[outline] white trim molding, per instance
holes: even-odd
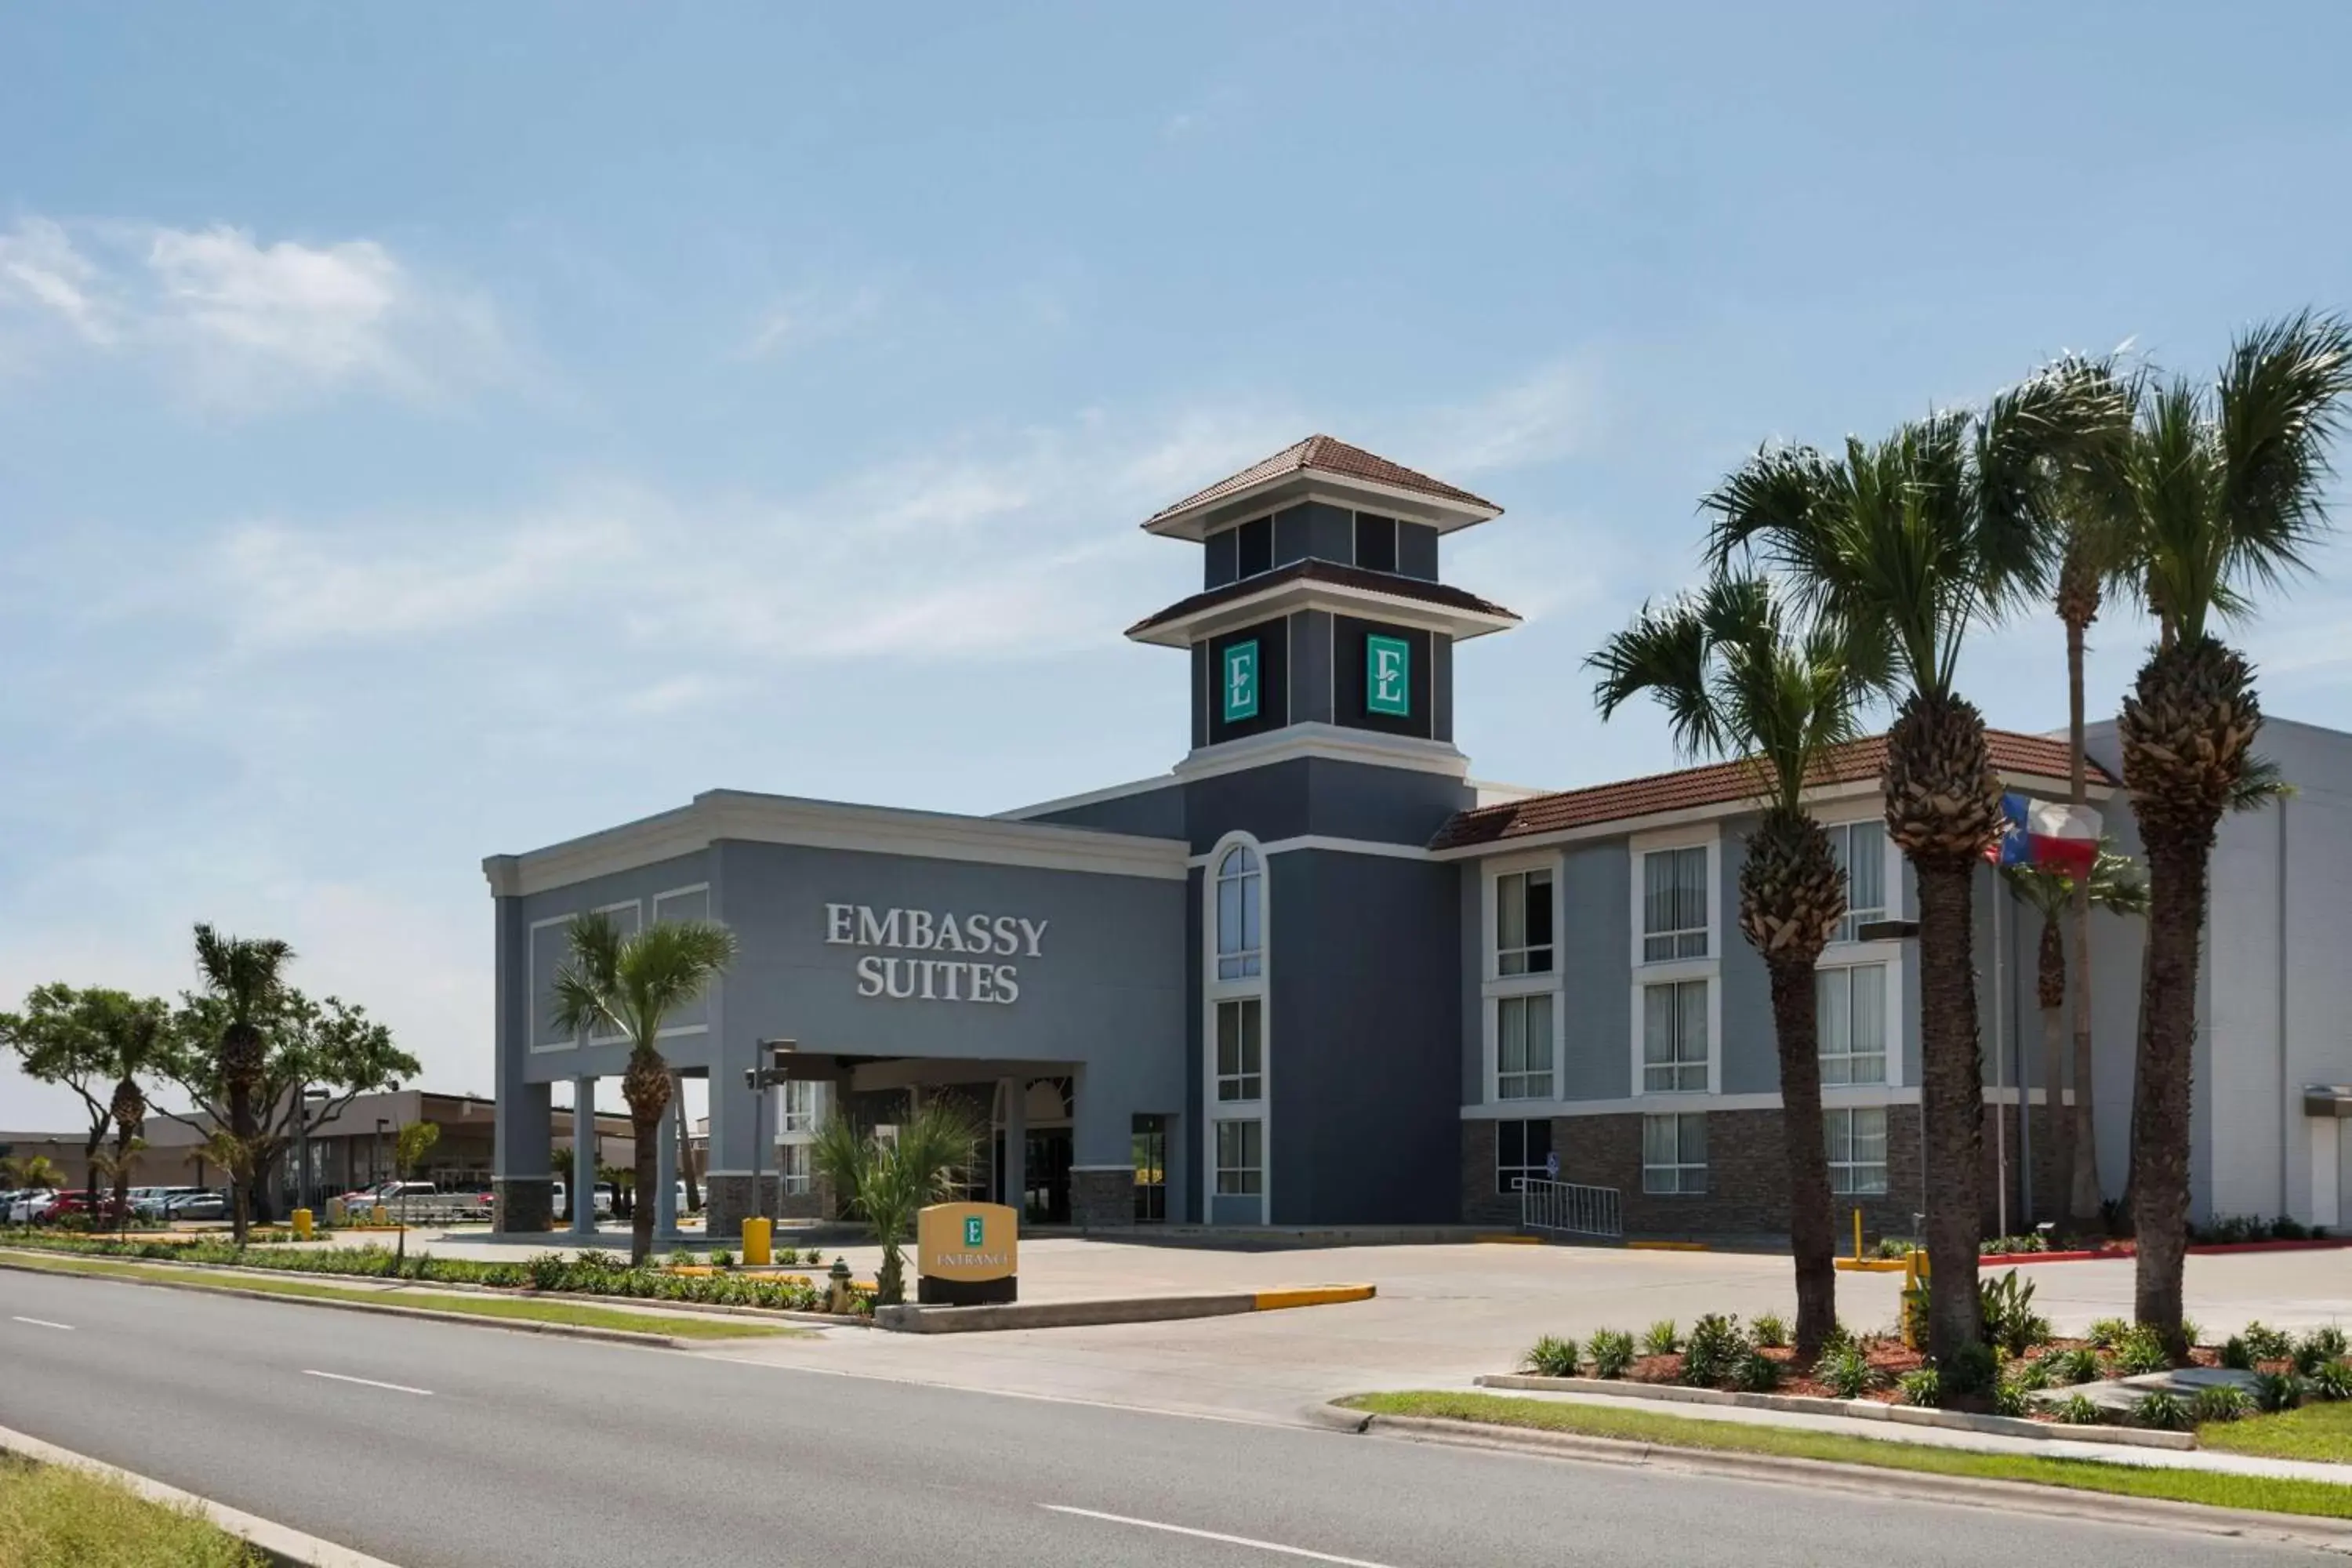
[[[1677,1114],[1782,1110],[1781,1098],[1778,1091],[1740,1093],[1663,1093],[1600,1100],[1519,1100],[1462,1106],[1460,1115],[1464,1121]],[[1861,1086],[1823,1088],[1824,1110],[1916,1105],[1919,1098],[1918,1089]]]
[[[698,795],[685,807],[530,852],[486,858],[483,868],[496,896],[527,895],[701,852],[721,839],[1181,881],[1185,876],[1190,846],[1181,841],[1050,825],[714,789]]]
[[[1431,860],[1430,853],[1424,846],[1358,839],[1313,834],[1270,841],[1255,846],[1262,856],[1267,857],[1300,851],[1318,851],[1423,861]],[[1211,866],[1217,857],[1212,854],[1191,857],[1189,865],[1198,868]]]
[[[1233,830],[1220,838],[1211,853],[1203,879],[1202,904],[1202,969],[1197,982],[1202,988],[1202,1025],[1203,1110],[1199,1132],[1202,1160],[1202,1223],[1214,1223],[1217,1191],[1217,1127],[1223,1121],[1255,1121],[1259,1125],[1259,1225],[1270,1224],[1272,1153],[1271,1081],[1274,1053],[1270,991],[1272,959],[1271,878],[1264,847],[1249,833]],[[1218,978],[1219,900],[1215,863],[1236,847],[1247,848],[1257,858],[1258,973],[1229,981]],[[1218,1096],[1218,1015],[1221,1003],[1252,1001],[1258,1003],[1259,1094],[1256,1100],[1221,1101]]]
[[[1172,767],[1171,778],[1180,782],[1224,774],[1304,757],[1426,772],[1459,779],[1466,777],[1470,760],[1450,742],[1349,728],[1315,720],[1195,749]]]
[[[1498,608],[1482,610],[1434,601],[1406,592],[1392,592],[1302,574],[1268,581],[1264,587],[1223,599],[1171,619],[1154,622],[1127,634],[1132,641],[1184,649],[1222,633],[1306,609],[1319,609],[1428,630],[1459,642],[1520,626],[1521,617]],[[1265,574],[1269,578],[1299,563],[1292,561]],[[1398,576],[1400,584],[1422,584],[1428,580]]]

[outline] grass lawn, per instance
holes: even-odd
[[[83,1258],[17,1257],[10,1265],[40,1270],[141,1281],[161,1279],[214,1290],[237,1289],[301,1300],[331,1300],[380,1305],[404,1305],[473,1317],[623,1330],[694,1340],[805,1336],[811,1331],[722,1316],[652,1314],[571,1300],[543,1298],[515,1298],[346,1288],[306,1279],[222,1276],[203,1270]]]
[[[2127,1496],[2295,1514],[2352,1519],[2352,1485],[1965,1450],[1798,1428],[1710,1420],[1647,1411],[1470,1393],[1430,1392],[1358,1395],[1341,1403],[1374,1414],[1425,1416],[1561,1432],[1669,1447],[1839,1462],[1918,1472],[2026,1482]]]
[[[265,1560],[240,1542],[200,1518],[150,1502],[112,1482],[73,1470],[0,1460],[0,1568],[263,1568]]]
[[[2352,1402],[2313,1405],[2280,1414],[2251,1416],[2236,1423],[2210,1424],[2199,1429],[2200,1443],[2205,1447],[2274,1458],[2352,1464]]]

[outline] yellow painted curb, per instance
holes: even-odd
[[[1709,1245],[1702,1242],[1648,1240],[1632,1240],[1624,1244],[1628,1250],[1648,1250],[1690,1252],[1705,1252],[1710,1250]]]
[[[1903,1259],[1839,1258],[1834,1260],[1834,1268],[1843,1271],[1881,1272],[1902,1272],[1905,1267]]]
[[[1475,1245],[1523,1245],[1538,1246],[1542,1244],[1540,1237],[1516,1234],[1492,1234],[1475,1236],[1472,1239]]]
[[[1253,1310],[1262,1311],[1357,1301],[1372,1299],[1377,1289],[1371,1284],[1360,1284],[1267,1290],[1254,1293]]]

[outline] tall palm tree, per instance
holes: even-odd
[[[2251,589],[2277,586],[2305,565],[2305,551],[2327,525],[2323,494],[2332,473],[2327,451],[2352,391],[2352,322],[2307,311],[2241,335],[2210,390],[2176,381],[2145,396],[2125,461],[2125,478],[2146,595],[2159,621],[2160,637],[2126,699],[2118,728],[2124,771],[2148,860],[2152,900],[2136,1070],[2132,1191],[2137,1247],[2136,1314],[2183,1355],[2182,1278],[2188,1224],[2191,1057],[2196,987],[2212,845],[2220,818],[2242,795],[2262,716],[2251,664],[2212,633],[2216,622],[2252,611]]]
[[[259,1139],[262,1107],[257,1102],[267,1066],[268,1038],[266,1028],[283,995],[283,969],[295,956],[289,943],[278,939],[239,939],[220,934],[207,922],[194,927],[198,974],[206,993],[221,1003],[225,1017],[216,1050],[229,1124],[224,1131],[239,1146],[249,1150]],[[243,1247],[250,1226],[255,1161],[248,1155],[231,1163],[233,1240]]]
[[[2051,868],[2024,864],[2001,867],[2001,873],[2011,890],[2042,917],[2038,952],[2037,997],[2042,1020],[2047,1115],[2044,1121],[2054,1140],[2053,1167],[2063,1184],[2048,1195],[2045,1205],[2053,1217],[2075,1217],[2073,1175],[2082,1156],[2072,1115],[2061,1102],[2067,1076],[2065,1013],[2070,980],[2067,937],[2079,934],[2078,910],[2088,906],[2124,915],[2145,915],[2148,902],[2147,886],[2137,862],[2117,853],[2103,841],[2089,876],[2079,879]],[[2077,1064],[2084,1060],[2082,1030],[2074,1033]],[[2078,1023],[2084,1016],[2081,991],[2074,992]]]
[[[860,1131],[837,1113],[820,1128],[812,1146],[812,1165],[829,1181],[847,1209],[871,1223],[883,1253],[877,1278],[877,1305],[897,1305],[904,1300],[903,1245],[920,1207],[952,1197],[963,1188],[962,1174],[974,1160],[980,1131],[971,1112],[961,1101],[947,1096],[932,1096],[888,1139]]]
[[[1787,574],[1811,611],[1852,626],[1884,628],[1901,701],[1888,736],[1883,786],[1887,830],[1912,867],[1917,885],[1922,1124],[1930,1287],[1929,1348],[1956,1385],[1983,1371],[1977,1261],[1981,1234],[1982,1073],[1972,947],[1973,878],[1983,849],[2000,829],[2000,791],[1980,714],[1956,689],[1957,663],[1969,628],[2000,615],[2046,581],[2057,484],[2076,454],[2124,417],[2122,403],[2079,376],[2046,373],[2002,393],[1982,412],[1937,411],[1875,444],[1851,437],[1838,459],[1808,448],[1763,450],[1703,503],[1715,518],[1710,549],[1718,566],[1746,553]]]
[[[630,1109],[635,1148],[635,1203],[632,1216],[632,1260],[643,1264],[652,1254],[657,1151],[662,1118],[673,1099],[668,1064],[658,1048],[658,1037],[668,1016],[694,1001],[734,960],[738,942],[729,928],[710,921],[664,921],[625,937],[607,914],[586,914],[568,922],[570,957],[554,982],[552,1016],[556,1028],[574,1034],[602,1022],[629,1039],[631,1049],[623,1081],[623,1095]],[[577,1194],[572,1202],[585,1202],[593,1194]]]
[[[129,1181],[136,1153],[146,1147],[142,1131],[150,1107],[139,1079],[151,1072],[165,1046],[169,1021],[168,1005],[158,998],[146,998],[122,1012],[104,1038],[110,1067],[116,1078],[109,1107],[115,1146],[107,1168],[112,1179],[112,1195],[118,1215],[126,1213]]]
[[[1778,1047],[1798,1306],[1796,1342],[1801,1358],[1816,1357],[1835,1325],[1835,1282],[1832,1197],[1825,1148],[1817,1021],[1816,962],[1847,910],[1847,882],[1824,830],[1805,808],[1804,795],[1830,748],[1856,738],[1858,710],[1870,693],[1876,659],[1834,620],[1801,622],[1762,577],[1719,576],[1702,590],[1642,615],[1586,661],[1599,675],[1594,697],[1604,719],[1644,691],[1667,710],[1677,747],[1686,754],[1738,757],[1748,763],[1764,814],[1748,843],[1740,877],[1741,928],[1767,965]]]

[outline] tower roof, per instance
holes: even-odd
[[[1433,525],[1444,532],[1500,516],[1502,509],[1472,493],[1326,435],[1317,433],[1160,511],[1140,526],[1159,535],[1199,540],[1215,525],[1316,489]]]

